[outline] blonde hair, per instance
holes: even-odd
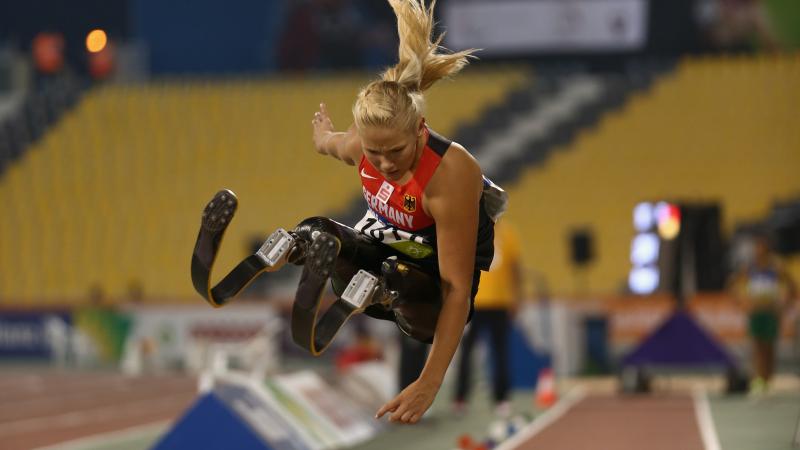
[[[379,80],[373,81],[360,91],[353,107],[354,120],[357,128],[376,126],[413,130],[424,111],[425,104],[423,92],[439,80],[456,74],[465,66],[475,49],[452,53],[438,53],[444,33],[433,40],[433,12],[436,1],[432,0],[429,6],[425,7],[425,0],[388,0],[397,17],[399,40],[399,62],[384,72]]]

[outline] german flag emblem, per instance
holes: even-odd
[[[412,213],[416,211],[416,197],[409,194],[405,194],[404,197],[403,209],[407,211],[408,212]]]

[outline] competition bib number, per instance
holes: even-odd
[[[399,229],[391,225],[381,222],[370,209],[365,215],[354,227],[357,231],[393,248],[398,251],[414,259],[422,259],[434,254],[434,250],[426,239],[422,236]]]

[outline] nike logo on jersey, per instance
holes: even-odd
[[[375,177],[374,177],[366,173],[364,169],[362,167],[360,174],[363,177],[369,179],[373,179],[377,180],[379,178]]]

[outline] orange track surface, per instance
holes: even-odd
[[[53,372],[44,374],[6,371],[0,375],[0,441],[4,450],[30,449],[94,435],[162,421],[176,420],[196,398],[196,381],[192,377],[168,375],[160,376],[126,377],[118,374],[108,373]]]
[[[696,418],[692,398],[688,396],[669,396],[626,397],[590,396],[577,403],[562,417],[516,448],[520,450],[583,449],[605,449],[626,450],[630,449],[667,450],[703,450],[703,444]]]

